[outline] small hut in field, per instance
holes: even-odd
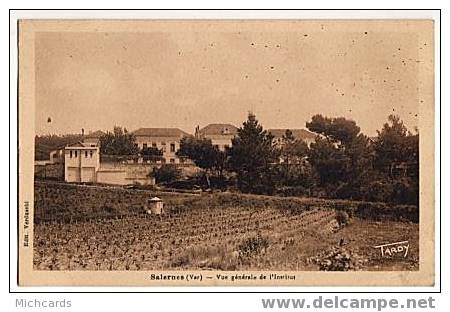
[[[154,197],[148,200],[148,206],[147,213],[152,214],[160,215],[164,213],[164,205],[163,200],[157,197]]]

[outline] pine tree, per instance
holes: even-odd
[[[375,167],[382,172],[389,173],[392,171],[392,166],[401,163],[418,163],[419,152],[418,151],[418,134],[414,135],[408,131],[406,127],[399,117],[391,114],[388,118],[388,123],[385,123],[381,131],[377,131],[378,135],[375,141],[374,147],[375,151]]]
[[[280,157],[281,163],[280,164],[281,182],[285,185],[298,184],[301,175],[303,179],[303,165],[309,150],[308,145],[301,139],[296,139],[293,135],[291,130],[287,129],[282,137],[281,146],[279,147]]]
[[[232,147],[230,151],[230,158],[229,162],[231,170],[237,174],[237,179],[238,187],[242,192],[263,193],[272,194],[275,186],[272,168],[272,164],[276,161],[277,155],[276,151],[273,145],[273,136],[266,131],[258,122],[255,115],[250,113],[246,122],[243,123],[242,127],[238,129],[237,136],[232,139]]]

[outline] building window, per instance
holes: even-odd
[[[142,149],[145,149],[143,150],[147,149],[147,143],[144,143]]]
[[[157,146],[156,142],[152,142],[152,146],[153,148],[157,148]]]
[[[170,146],[170,152],[174,153],[175,151],[175,143],[171,143]]]
[[[78,156],[78,154],[76,150],[75,152],[75,156],[73,157],[77,158]]]
[[[175,163],[175,159],[171,158],[170,161],[170,163],[174,164]]]
[[[74,157],[73,156],[72,151],[70,151],[70,158]]]
[[[91,149],[90,154],[90,158],[94,157],[93,156],[93,151]]]

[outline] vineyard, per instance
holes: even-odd
[[[410,221],[399,220],[398,214],[389,214],[384,206],[378,210],[393,216],[389,221],[381,222],[373,218],[362,218],[362,213],[367,214],[367,205],[349,205],[349,203],[317,200],[306,200],[220,193],[214,194],[195,195],[101,187],[71,185],[55,183],[35,183],[34,267],[39,270],[164,270],[204,269],[227,270],[320,270],[320,256],[326,251],[339,245],[343,252],[350,251],[348,269],[387,270],[392,269],[409,270],[418,268],[418,224]],[[412,241],[409,259],[381,259],[372,246],[391,241],[392,238]],[[160,216],[146,214],[144,208],[146,200],[155,195],[162,198],[167,208],[167,214]],[[401,207],[405,213],[413,211],[414,207]]]

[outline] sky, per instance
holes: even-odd
[[[385,22],[314,21],[288,22],[246,22],[240,21],[218,22],[178,22],[148,22],[145,27],[110,27],[79,31],[75,27],[68,31],[37,32],[35,36],[35,66],[36,134],[75,133],[112,129],[114,125],[123,126],[132,131],[142,127],[176,127],[192,134],[196,125],[205,126],[210,123],[230,123],[240,126],[251,110],[265,128],[303,128],[315,113],[331,117],[343,117],[355,120],[365,134],[373,136],[392,113],[399,115],[411,131],[419,125],[419,106],[426,100],[421,89],[420,73],[433,69],[432,48],[430,25],[411,21]],[[417,30],[426,30],[426,37],[417,35]]]

